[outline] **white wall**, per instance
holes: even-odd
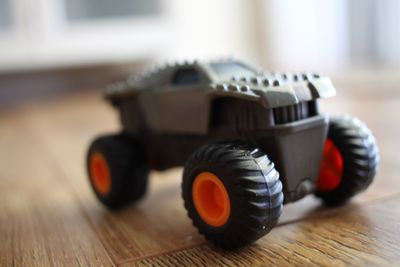
[[[377,41],[378,55],[382,64],[398,67],[400,64],[400,1],[396,0],[386,0],[382,1],[379,1],[379,5],[377,5],[377,16],[376,20],[377,26],[377,35],[376,37]]]
[[[347,8],[345,0],[305,0],[301,1],[291,0],[271,0],[264,2],[263,8],[264,14],[264,23],[263,38],[264,48],[263,61],[266,66],[272,68],[292,70],[309,70],[328,71],[347,64],[347,45],[348,41],[347,22]]]
[[[176,0],[169,0],[168,5],[169,13],[172,18],[173,23],[174,35],[166,53],[162,58],[172,59],[177,58],[211,58],[225,56],[233,56],[248,59],[252,61],[259,61],[259,45],[256,34],[259,26],[255,25],[257,19],[254,13],[255,6],[251,2],[240,0],[206,0],[198,1]]]
[[[254,61],[259,59],[259,44],[254,33],[257,29],[254,5],[250,2],[239,0],[206,0],[198,1],[176,0],[162,0],[162,13],[157,16],[104,20],[86,21],[72,24],[67,22],[61,0],[13,0],[12,5],[14,20],[13,32],[8,33],[0,32],[0,70],[10,70],[96,64],[102,64],[135,61],[140,61],[151,58],[161,61],[167,59],[186,58],[207,58],[233,55]]]
[[[119,19],[68,24],[61,4],[63,0],[13,0],[11,5],[15,24],[12,32],[0,31],[0,70],[53,67],[73,65],[104,64],[146,60],[150,58],[155,61],[172,60],[184,58],[211,58],[225,56],[235,56],[263,66],[272,70],[332,72],[345,72],[355,67],[400,66],[400,31],[399,22],[400,3],[396,0],[322,0],[250,0],[205,0],[199,1],[177,0],[161,0],[163,4],[163,11],[159,16]]]

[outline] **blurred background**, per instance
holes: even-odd
[[[199,1],[165,0],[0,0],[0,108],[17,105],[29,101],[77,91],[101,88],[105,83],[121,78],[150,64],[179,59],[205,59],[226,56],[232,56],[252,62],[268,70],[287,71],[315,71],[332,76],[336,85],[346,84],[346,90],[361,90],[366,93],[379,94],[393,90],[391,85],[400,83],[400,29],[399,25],[400,2],[395,0],[327,0],[323,1],[313,0],[296,1],[290,0],[245,1],[241,0],[205,0]]]

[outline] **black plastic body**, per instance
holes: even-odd
[[[277,169],[280,173],[286,203],[293,202],[315,191],[315,185],[319,170],[323,147],[327,135],[328,125],[328,117],[318,113],[316,99],[293,106],[273,109],[263,107],[246,100],[230,98],[224,99],[219,99],[213,103],[210,118],[210,123],[208,132],[204,134],[160,133],[153,131],[145,124],[146,120],[143,116],[140,105],[135,97],[126,97],[116,105],[120,112],[123,131],[138,140],[146,147],[147,159],[149,168],[155,170],[163,170],[177,166],[183,166],[191,153],[204,144],[226,141],[240,140],[262,149],[275,164]]]

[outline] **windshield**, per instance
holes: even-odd
[[[234,76],[242,76],[247,77],[256,75],[256,72],[251,68],[245,65],[239,63],[233,62],[226,62],[224,63],[213,63],[212,62],[211,67],[217,74],[221,79],[226,80],[230,79]]]

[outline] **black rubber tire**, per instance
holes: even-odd
[[[356,118],[350,116],[330,117],[328,136],[333,142],[338,149],[343,159],[343,171],[341,181],[338,187],[331,191],[318,191],[314,194],[323,200],[326,205],[331,206],[336,206],[344,204],[354,196],[368,187],[372,182],[377,172],[379,160],[378,149],[374,138],[371,132],[366,125]]]
[[[279,173],[275,170],[274,165],[262,151],[235,143],[220,143],[216,144],[205,145],[194,152],[185,164],[182,185],[182,194],[185,207],[194,225],[203,236],[217,246],[227,249],[239,248],[253,242],[268,233],[276,224],[282,212],[284,196],[282,192],[282,184],[279,178]],[[231,204],[231,212],[227,223],[220,227],[213,227],[203,221],[197,212],[192,199],[192,186],[194,178],[202,171],[207,171],[216,175],[222,182],[228,192]]]
[[[145,162],[145,156],[143,147],[139,143],[134,141],[132,138],[122,134],[114,135],[102,136],[95,139],[90,146],[87,155],[86,163],[89,180],[92,188],[98,199],[109,209],[118,209],[126,206],[143,197],[147,189],[148,177],[148,169]],[[100,194],[95,188],[90,177],[89,162],[90,156],[95,152],[100,152],[104,157],[108,165],[111,175],[111,187],[110,192],[106,195]]]

